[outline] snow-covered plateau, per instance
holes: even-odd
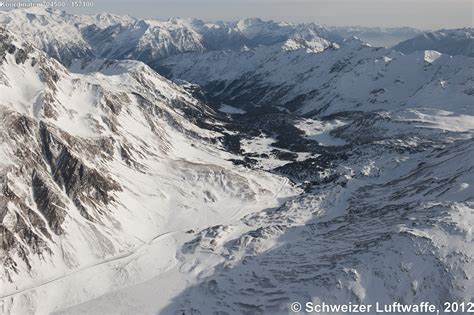
[[[0,262],[0,314],[292,314],[291,302],[338,304],[419,304],[427,301],[442,310],[445,302],[474,302],[474,74],[471,29],[425,33],[394,49],[372,46],[357,38],[345,38],[348,32],[378,32],[376,36],[412,34],[412,29],[340,28],[247,19],[235,22],[204,22],[196,19],[144,20],[110,14],[77,15],[37,8],[0,12]],[[454,40],[457,49],[447,49]]]

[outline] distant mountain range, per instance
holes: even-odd
[[[342,42],[337,48],[329,47],[319,53],[308,53],[306,49],[299,49],[290,53],[279,46],[261,47],[246,52],[230,51],[216,51],[178,55],[163,59],[161,69],[173,79],[181,79],[199,84],[216,100],[232,105],[249,109],[256,105],[262,106],[269,104],[299,115],[331,114],[349,108],[361,111],[402,109],[408,106],[411,108],[430,104],[430,108],[448,109],[454,101],[453,96],[459,97],[460,103],[465,104],[472,98],[471,92],[467,89],[473,70],[469,57],[444,55],[434,51],[421,51],[406,55],[389,49],[373,47],[357,39],[351,39]]]
[[[374,46],[387,47],[391,47],[401,42],[412,38],[424,32],[417,29],[406,27],[392,28],[370,27],[358,27],[327,27],[339,35],[344,38],[357,37],[363,41],[368,43]]]
[[[165,21],[136,19],[128,16],[121,16],[105,13],[87,16],[79,16],[49,9],[31,8],[26,10],[16,10],[6,13],[0,11],[0,22],[8,25],[18,33],[45,51],[50,55],[66,64],[77,58],[96,56],[106,58],[140,60],[150,64],[163,57],[185,52],[200,52],[214,50],[238,50],[257,47],[261,45],[268,46],[291,40],[319,41],[321,37],[331,42],[339,43],[345,38],[356,36],[375,45],[389,45],[414,36],[421,32],[407,28],[382,29],[378,28],[346,27],[326,27],[314,23],[296,24],[268,21],[255,18],[242,20],[235,22],[220,22],[210,23],[195,19],[181,19],[175,18]]]
[[[470,57],[474,57],[474,28],[462,28],[464,29],[446,30],[441,30],[433,32],[429,32],[421,34],[411,39],[402,42],[395,46],[394,49],[407,54],[417,51],[428,50],[433,50],[450,55],[462,55]]]

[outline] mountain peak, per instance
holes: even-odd
[[[260,18],[245,18],[237,21],[237,25],[240,27],[247,27],[253,25],[264,23],[264,21]]]

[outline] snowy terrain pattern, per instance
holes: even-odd
[[[205,22],[195,19],[145,20],[111,14],[75,15],[59,11],[34,8],[0,13],[0,314],[292,314],[290,303],[367,304],[417,304],[428,301],[442,310],[445,302],[474,302],[474,273],[474,60],[472,56],[472,29],[446,30],[425,33],[407,28],[391,29],[347,28],[246,19],[235,22]],[[367,44],[364,37],[387,47],[407,39],[392,49]]]

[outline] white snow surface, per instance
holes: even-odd
[[[223,104],[219,107],[219,111],[224,113],[231,114],[245,114],[246,112],[246,111],[229,105]]]
[[[33,49],[23,63],[17,63],[13,54],[7,54],[0,68],[0,113],[5,122],[21,116],[34,124],[44,123],[60,141],[67,141],[69,150],[86,166],[107,174],[122,187],[114,193],[114,202],[100,207],[100,212],[88,207],[94,217],[94,222],[84,219],[77,207],[61,187],[56,188],[65,207],[64,234],[58,235],[48,228],[52,238],[45,240],[51,252],[40,256],[28,252],[29,267],[12,248],[12,258],[16,263],[16,272],[11,273],[11,282],[2,271],[0,296],[2,312],[14,314],[48,313],[90,300],[125,287],[147,281],[170,271],[181,273],[182,267],[177,252],[192,235],[186,232],[192,229],[197,231],[220,224],[231,224],[249,213],[279,206],[282,199],[298,193],[285,178],[261,171],[253,171],[232,165],[228,160],[231,156],[219,147],[192,137],[215,137],[219,134],[200,128],[187,120],[178,108],[172,107],[173,102],[181,101],[189,108],[202,106],[190,94],[139,62],[96,61],[73,65],[76,73],[71,73],[54,60]],[[2,161],[0,175],[6,179],[10,188],[30,205],[47,224],[46,219],[35,205],[27,178],[13,173],[25,161],[15,155],[14,148],[26,145],[34,152],[38,144],[30,137],[31,144],[15,141],[23,135],[9,136],[9,130],[2,125],[0,132]],[[23,212],[13,203],[5,204],[1,206],[7,206],[2,225],[14,231],[16,224],[15,216]],[[114,143],[110,157],[105,159],[99,154],[89,152],[91,145],[104,141]],[[120,157],[119,146],[127,146],[135,167],[126,164]],[[113,113],[108,106],[116,97],[121,98],[122,109]],[[48,169],[40,164],[29,165],[25,168],[36,168],[39,173],[47,175]],[[148,111],[143,99],[150,100],[160,115],[153,116],[153,107]],[[176,282],[169,292],[177,294],[184,283]],[[107,123],[100,117],[108,117],[113,123]],[[26,46],[17,45],[16,50]],[[83,149],[75,148],[87,144]]]
[[[33,9],[0,14],[3,24],[20,25],[20,37],[0,29],[5,56],[0,55],[0,220],[4,264],[0,268],[0,312],[7,314],[288,314],[291,301],[365,304],[402,302],[408,304],[430,301],[440,307],[447,301],[473,301],[474,152],[473,59],[425,49],[406,55],[387,49],[372,47],[354,38],[335,45],[332,39],[317,40],[325,29],[250,19],[234,22],[206,23],[195,19],[142,20],[106,14],[84,17]],[[276,134],[239,139],[243,153],[268,154],[269,158],[256,157],[262,169],[233,165],[229,160],[243,157],[223,150],[220,131],[202,128],[203,118],[216,127],[227,124],[213,120],[213,111],[177,84],[164,78],[140,61],[90,59],[98,48],[116,55],[123,47],[114,44],[132,42],[136,51],[127,50],[127,58],[151,49],[151,59],[168,52],[199,51],[166,59],[174,77],[205,86],[218,82],[223,89],[211,91],[218,97],[230,93],[229,102],[265,87],[266,94],[252,106],[272,105],[284,112],[307,116],[297,118],[294,126],[303,132],[302,140],[318,142],[318,155],[301,149],[295,162],[283,161],[272,156]],[[223,32],[251,40],[279,35],[285,40],[247,49],[231,51],[204,52],[202,37]],[[90,179],[103,180],[102,185],[93,185],[75,173],[79,195],[67,190],[67,182],[58,180],[51,158],[91,174]],[[315,170],[320,181],[308,187],[269,170],[308,160],[312,164],[302,164],[302,173]],[[84,44],[82,31],[88,30],[97,35],[108,29],[113,36],[102,46]],[[39,177],[48,189],[44,199],[63,221],[42,208],[32,178]],[[58,39],[72,53],[76,44],[83,48],[84,56],[51,53],[61,46],[49,45]],[[69,69],[19,38],[25,38],[58,59],[67,56]],[[226,101],[220,111],[239,117],[247,114]],[[90,198],[113,182],[118,186],[108,192],[109,201]],[[289,40],[296,28],[305,42]],[[46,33],[51,26],[57,26],[63,34]],[[314,38],[316,51],[306,50]],[[58,222],[63,232],[54,231]],[[97,36],[96,45],[105,38]]]
[[[426,32],[410,39],[406,40],[393,47],[397,50],[407,54],[418,51],[432,50],[451,55],[462,55],[470,57],[474,57],[474,29],[471,24],[470,27],[455,29],[444,29],[430,32]]]
[[[349,39],[340,45],[316,54],[309,54],[303,50],[284,51],[278,46],[257,48],[251,51],[243,52],[225,51],[173,56],[164,60],[163,64],[169,68],[174,78],[181,79],[209,87],[216,97],[224,98],[230,95],[235,100],[257,94],[251,101],[256,105],[269,104],[273,106],[288,107],[298,114],[310,115],[315,114],[331,114],[347,110],[366,111],[402,109],[406,107],[413,108],[430,108],[450,111],[465,115],[472,115],[472,99],[474,59],[462,56],[451,56],[432,51],[424,51],[406,55],[388,49],[371,47],[356,39]],[[266,93],[260,97],[258,92],[264,88]],[[220,82],[217,89],[212,85]]]

